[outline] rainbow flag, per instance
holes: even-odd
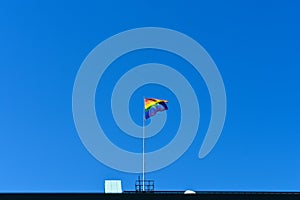
[[[158,112],[161,111],[168,110],[166,103],[168,103],[168,101],[167,100],[163,100],[152,98],[146,98],[144,99],[145,113],[145,119],[147,119],[153,116]]]

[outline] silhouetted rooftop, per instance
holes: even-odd
[[[216,192],[196,192],[196,194],[184,194],[184,191],[157,191],[149,193],[138,192],[130,191],[125,191],[124,193],[118,194],[92,193],[0,193],[0,199],[38,199],[45,199],[49,200],[54,199],[66,199],[71,200],[72,199],[81,200],[79,199],[87,200],[91,199],[104,200],[158,200],[188,199],[191,200],[195,199],[204,200],[215,200],[219,199],[224,200],[253,200],[278,200],[276,199],[293,200],[300,199],[300,192]]]

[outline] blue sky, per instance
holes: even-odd
[[[217,144],[209,155],[203,159],[198,159],[197,155],[210,119],[210,108],[209,95],[202,79],[189,68],[180,68],[186,64],[178,58],[165,52],[150,50],[133,52],[116,60],[103,76],[97,89],[96,100],[96,108],[99,121],[105,125],[107,136],[115,143],[125,149],[136,152],[140,152],[139,142],[123,134],[113,121],[109,105],[109,93],[114,83],[130,66],[150,62],[163,63],[173,67],[186,76],[194,87],[198,86],[197,96],[201,104],[201,119],[199,131],[193,143],[183,156],[171,165],[158,171],[149,173],[147,177],[155,180],[156,190],[182,190],[279,191],[300,191],[299,133],[300,111],[299,75],[300,15],[298,11],[300,4],[295,1],[207,1],[203,2],[193,1],[111,1],[107,2],[91,1],[26,1],[1,2],[0,11],[0,56],[1,60],[0,75],[1,96],[0,101],[0,192],[103,192],[105,179],[122,179],[123,190],[133,190],[138,175],[117,171],[102,164],[89,153],[79,139],[72,116],[72,94],[74,81],[81,64],[90,51],[102,41],[113,35],[129,29],[148,26],[163,27],[179,31],[191,37],[203,46],[214,60],[223,78],[227,97],[227,113],[225,125],[221,136]],[[168,120],[165,129],[155,137],[148,141],[150,151],[164,146],[174,135],[173,130],[177,128],[180,112],[176,98],[168,89],[157,85],[147,85],[136,91],[132,98],[129,108],[133,119],[140,124],[141,108],[138,112],[135,106],[139,107],[143,104],[138,100],[142,94],[162,96],[169,100]],[[121,71],[117,66],[124,66]]]

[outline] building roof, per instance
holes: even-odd
[[[300,199],[300,192],[216,192],[196,192],[196,194],[184,194],[184,191],[158,191],[150,193],[134,192],[127,191],[121,194],[90,193],[0,193],[0,199],[8,199],[6,200],[15,199],[32,199],[30,200],[39,199],[45,199],[50,200],[59,199],[64,200],[62,199],[90,200],[94,199],[101,200],[142,200],[170,200],[178,199],[185,200],[183,199],[194,200],[192,199],[211,200],[215,199],[230,200],[261,200],[265,199],[267,200],[271,199],[273,200],[280,199],[289,200],[296,199]]]

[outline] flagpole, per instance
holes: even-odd
[[[145,98],[143,98],[144,103],[143,116],[143,137],[142,135],[143,145],[142,160],[143,164],[141,165],[143,165],[142,176],[143,187],[143,191],[145,191],[145,119],[144,117],[145,113],[144,115],[145,111]]]

